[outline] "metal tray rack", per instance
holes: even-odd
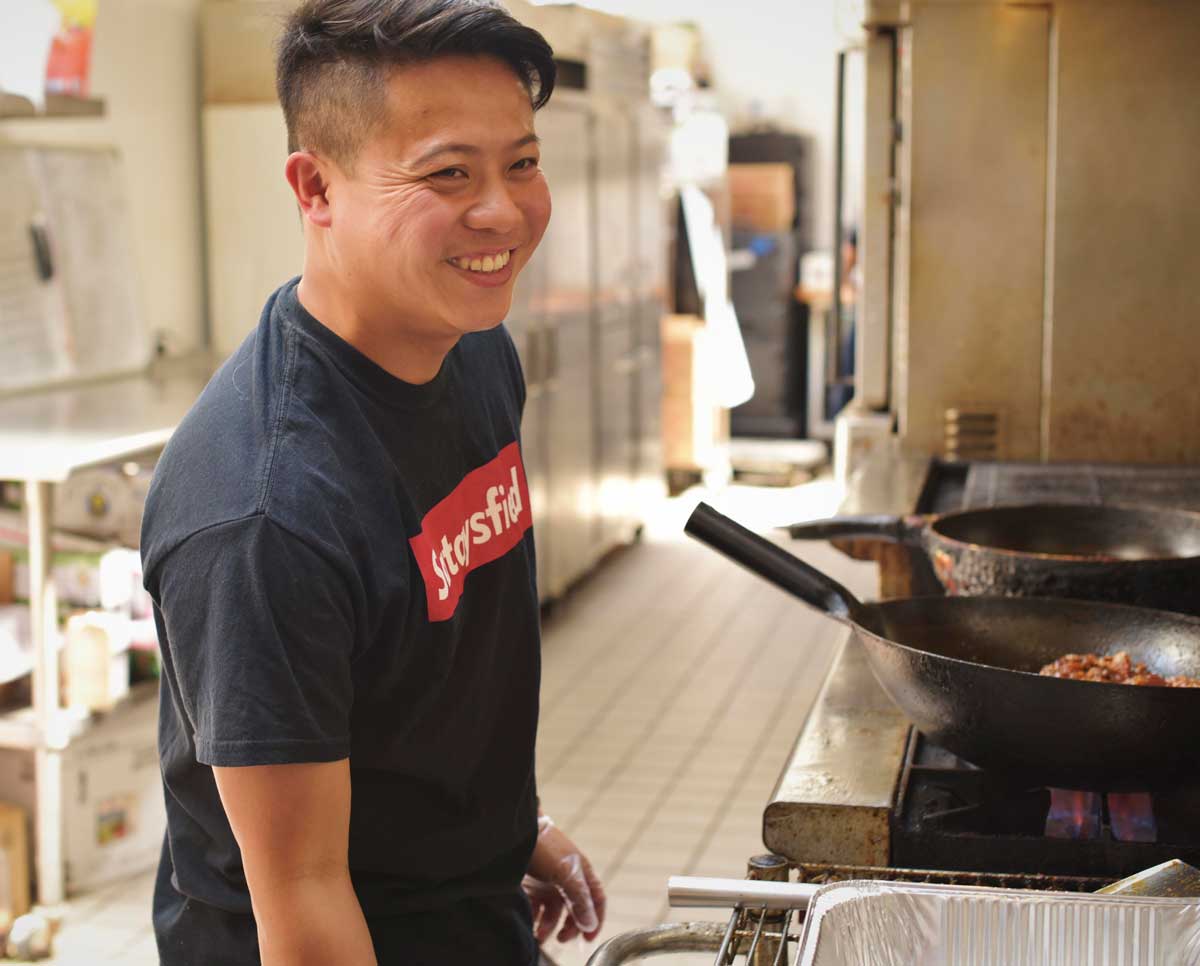
[[[587,966],[614,966],[668,954],[707,952],[715,954],[714,966],[791,966],[798,961],[801,933],[809,903],[819,886],[851,880],[866,880],[946,886],[980,886],[994,889],[1092,893],[1107,885],[1106,880],[1094,877],[1009,874],[797,864],[769,855],[751,859],[748,880],[673,877],[667,886],[672,907],[733,908],[728,922],[691,922],[663,924],[628,932],[607,941],[590,958]],[[1149,895],[1178,895],[1167,886],[1180,869],[1193,871],[1175,861],[1143,875],[1159,873],[1164,881],[1148,889],[1121,888],[1139,876],[1107,887],[1102,891]]]

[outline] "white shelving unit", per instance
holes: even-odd
[[[51,567],[50,539],[53,525],[53,488],[79,469],[134,457],[163,447],[214,371],[214,361],[206,356],[158,362],[143,373],[80,385],[60,387],[0,398],[0,479],[23,484],[29,536],[31,630],[33,661],[33,706],[0,717],[0,747],[34,751],[35,760],[36,804],[35,857],[38,901],[48,905],[64,898],[62,754],[73,740],[85,732],[92,719],[88,714],[59,707],[58,651],[52,646],[57,610]]]

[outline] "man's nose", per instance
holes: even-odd
[[[467,212],[466,223],[472,229],[499,232],[510,232],[519,228],[523,218],[521,210],[517,204],[509,185],[500,181],[489,183],[482,188],[474,203]]]

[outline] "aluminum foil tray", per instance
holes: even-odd
[[[828,885],[819,889],[810,902],[797,966],[1200,966],[1200,900],[1003,890],[975,887],[854,881]]]

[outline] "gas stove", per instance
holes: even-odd
[[[931,881],[1014,887],[1087,891],[1172,858],[1200,865],[1200,781],[1153,795],[1108,795],[1011,786],[934,745],[916,732],[875,681],[860,648],[848,640],[832,669],[764,814],[764,844],[793,863],[803,881],[923,874]],[[853,506],[854,512],[939,512],[1025,502],[1079,502],[1144,504],[1200,509],[1200,467],[1091,464],[954,463],[933,460],[919,483],[909,467],[908,502],[904,507]],[[883,557],[881,566],[908,568],[902,575],[882,573],[884,586],[901,584],[914,594],[942,592],[922,554]]]

